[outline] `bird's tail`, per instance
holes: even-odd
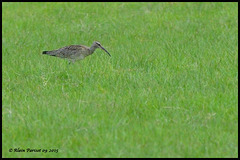
[[[53,51],[43,51],[42,54],[46,54],[52,56],[56,56],[56,53]]]
[[[42,54],[47,54],[48,51],[43,51]]]

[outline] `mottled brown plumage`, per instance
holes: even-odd
[[[85,58],[87,56],[91,55],[96,50],[94,49],[100,48],[104,50],[110,56],[111,56],[105,48],[101,46],[101,44],[99,42],[95,41],[90,48],[86,46],[82,45],[72,45],[61,48],[56,50],[48,51],[43,51],[43,54],[46,54],[51,56],[55,56],[61,58],[65,58],[74,63],[77,60],[81,60]]]

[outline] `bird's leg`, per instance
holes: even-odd
[[[75,62],[75,60],[73,60],[69,59],[69,66],[70,64]]]

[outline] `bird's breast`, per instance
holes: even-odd
[[[84,59],[87,55],[83,53],[79,52],[75,54],[74,54],[70,57],[71,59],[80,60]]]

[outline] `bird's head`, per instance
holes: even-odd
[[[110,53],[97,41],[94,41],[94,46],[98,48],[100,48],[106,52],[106,54],[107,52],[110,57],[111,57]]]

